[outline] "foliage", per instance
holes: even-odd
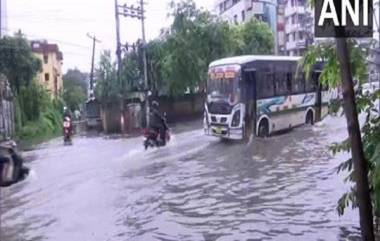
[[[150,86],[154,92],[174,96],[184,95],[187,91],[194,92],[203,89],[206,85],[208,66],[214,60],[225,57],[248,54],[272,54],[274,47],[274,37],[268,25],[255,19],[241,26],[230,25],[207,11],[198,8],[193,0],[187,0],[178,2],[171,2],[169,16],[174,20],[169,28],[162,30],[161,36],[151,41],[145,46],[147,58],[148,76]],[[115,82],[115,71],[110,56],[102,55],[98,72],[99,79],[97,89],[97,96],[101,98],[103,103],[117,98],[118,94],[143,88],[143,74],[142,51],[141,46],[137,50],[127,52],[123,60],[122,83]],[[114,91],[119,89],[119,93]]]
[[[362,128],[362,134],[363,148],[367,162],[368,160],[369,180],[373,209],[376,217],[380,217],[380,118],[378,110],[374,103],[380,98],[380,91],[378,91],[368,96],[360,96],[357,102],[357,108],[362,114],[366,116],[365,122]],[[351,190],[351,191],[343,195],[338,202],[337,211],[342,215],[346,207],[350,206],[354,208],[357,207],[357,201],[354,194],[356,190],[354,185]],[[354,181],[353,163],[351,158],[338,166],[338,172],[344,171],[349,173],[345,180],[350,182]],[[341,143],[335,143],[331,148],[334,154],[341,152],[349,152],[350,150],[349,140],[347,139]]]
[[[99,64],[96,70],[96,84],[95,95],[98,100],[103,104],[110,103],[119,99],[121,92],[121,84],[117,80],[117,76],[116,65],[112,61],[111,55],[110,51],[104,51],[101,55]]]
[[[64,86],[63,98],[67,106],[73,111],[79,108],[81,104],[85,102],[87,95],[87,87],[88,89],[87,80],[87,74],[83,73],[76,69],[71,69],[67,71],[67,72],[63,77],[63,88]]]
[[[0,40],[0,72],[6,75],[10,83],[13,90],[18,93],[23,85],[28,85],[37,73],[41,68],[41,61],[33,55],[31,48],[28,43],[28,41],[20,34],[18,34],[14,37],[5,37]]]
[[[16,97],[16,128],[17,136],[23,140],[37,139],[51,136],[60,132],[62,123],[62,112],[63,102],[59,99],[52,100],[47,90],[35,82],[34,81],[28,86],[22,86],[19,93]]]
[[[358,113],[366,116],[364,124],[361,130],[362,134],[363,148],[368,165],[369,173],[369,180],[372,202],[376,216],[380,218],[380,119],[378,110],[374,104],[380,97],[380,92],[378,91],[369,96],[358,96],[356,102]],[[341,83],[339,62],[337,58],[336,49],[333,42],[328,42],[310,47],[300,63],[300,65],[309,76],[313,66],[320,59],[324,64],[324,68],[320,78],[321,82],[331,87],[337,87]],[[353,78],[358,79],[360,83],[364,82],[367,74],[366,62],[367,52],[360,47],[354,40],[350,40],[349,45],[351,61],[351,67]],[[347,207],[357,208],[358,206],[356,195],[356,188],[355,185],[339,199],[337,209],[338,213],[342,216]],[[353,163],[351,157],[337,167],[337,172],[348,172],[348,175],[344,181],[350,182],[354,181]],[[351,146],[348,138],[340,143],[334,143],[330,148],[334,155],[341,152],[350,152]]]
[[[310,46],[308,50],[301,60],[300,65],[306,73],[306,78],[309,79],[311,73],[314,65],[320,62],[324,62],[324,67],[320,77],[320,81],[325,85],[334,87],[338,86],[341,82],[340,69],[339,63],[336,51],[335,42],[331,41],[327,41],[319,44]],[[364,81],[367,73],[367,69],[365,60],[367,55],[367,52],[358,46],[357,42],[354,40],[350,40],[348,44],[349,44],[351,65],[351,70],[354,78],[359,80],[360,82]]]

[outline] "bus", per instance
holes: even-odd
[[[322,63],[315,64],[308,80],[305,73],[297,69],[301,57],[277,56],[239,56],[214,61],[209,66],[204,117],[204,130],[206,135],[216,136],[224,139],[247,140],[252,135],[260,137],[267,137],[275,132],[295,127],[304,124],[312,125],[328,114],[328,104],[330,100],[330,92],[319,83],[319,77],[323,67]]]

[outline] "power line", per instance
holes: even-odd
[[[20,33],[23,35],[29,38],[40,39],[45,39],[52,42],[62,43],[60,44],[76,47],[86,49],[90,49],[90,47],[78,44],[65,41],[56,39],[48,38],[44,38],[34,35],[27,34],[23,33]],[[3,30],[9,33],[15,33],[19,31],[20,30],[12,30],[8,28],[1,28],[1,30]]]

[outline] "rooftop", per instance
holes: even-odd
[[[254,61],[298,61],[302,58],[301,57],[295,56],[285,56],[265,55],[247,55],[243,56],[240,56],[225,58],[214,61],[210,64],[210,67],[213,67],[223,65],[227,65],[238,64],[240,65],[248,63]]]
[[[59,51],[59,48],[57,44],[49,44],[48,42],[44,41],[31,41],[31,43],[32,51],[36,53],[43,53],[41,54],[50,53],[56,53],[59,60],[63,60],[63,56],[62,52]]]

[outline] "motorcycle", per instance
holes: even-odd
[[[170,140],[171,136],[170,135],[170,130],[168,127],[166,120],[166,113],[164,113],[164,119],[163,117],[165,129],[165,141],[160,140],[160,137],[159,130],[156,130],[149,128],[144,129],[144,134],[143,132],[144,138],[144,147],[146,151],[149,147],[155,148],[154,147],[160,148],[159,147],[167,146],[166,145]]]
[[[158,147],[162,147],[167,145],[166,144],[170,141],[170,133],[168,128],[166,128],[165,133],[165,141],[160,140],[159,136],[159,132],[160,131],[147,128],[147,129],[144,130],[144,147],[146,151],[149,147],[155,148],[154,147],[160,148]]]
[[[64,145],[72,145],[71,132],[72,126],[71,128],[72,123],[71,125],[71,120],[66,119],[63,124],[64,140]]]
[[[25,179],[29,173],[29,168],[24,165],[23,159],[17,150],[17,145],[12,140],[8,142],[2,143],[0,145],[0,187],[6,187],[16,183]]]

